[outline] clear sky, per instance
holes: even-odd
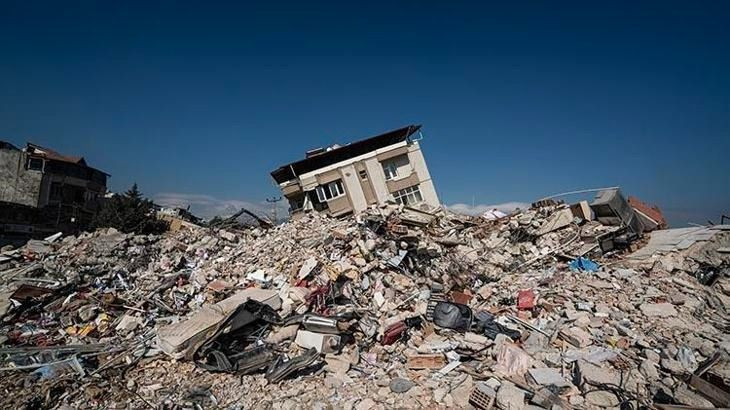
[[[365,137],[413,123],[424,125],[422,146],[439,195],[445,204],[488,205],[530,201],[546,195],[576,189],[620,185],[624,191],[661,206],[674,226],[704,222],[730,210],[730,1],[600,2],[499,2],[511,5],[457,2],[266,2],[262,5],[204,2],[85,2],[1,1],[0,6],[0,138],[19,144],[29,141],[47,145],[63,153],[84,155],[89,163],[111,174],[111,189],[124,190],[136,180],[145,194],[163,201],[191,202],[199,212],[209,213],[248,203],[255,205],[278,192],[268,174],[279,165],[301,158],[306,149]]]

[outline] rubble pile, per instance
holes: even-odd
[[[60,239],[59,235],[0,252],[0,363],[3,408],[342,408],[351,409],[472,407],[485,409],[556,408],[635,408],[673,404],[707,408],[728,406],[729,371],[730,227],[720,226],[658,231],[622,250],[602,251],[598,239],[618,228],[575,216],[567,205],[547,204],[499,218],[467,217],[440,210],[434,214],[391,204],[342,220],[314,214],[266,229],[185,228],[165,235],[134,236],[109,229]]]

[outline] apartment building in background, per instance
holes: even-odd
[[[22,234],[31,235],[58,231],[73,232],[83,228],[90,222],[106,192],[107,179],[109,175],[88,165],[83,157],[63,155],[51,149],[30,143],[21,149],[7,142],[0,141],[0,235]]]
[[[320,211],[335,216],[361,212],[371,206],[384,204],[389,201],[420,209],[430,209],[439,207],[440,203],[422,152],[419,145],[420,125],[411,125],[342,146],[337,145],[308,151],[305,158],[282,166],[271,173],[290,205],[290,214],[294,217],[306,211]]]

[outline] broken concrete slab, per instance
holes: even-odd
[[[246,301],[250,299],[263,303],[277,310],[281,305],[281,300],[276,291],[250,288],[239,292],[234,295],[215,304],[206,305],[189,317],[178,322],[160,328],[157,332],[157,342],[163,352],[176,359],[191,358],[197,348],[203,343],[215,332],[217,325],[223,321],[227,316]]]
[[[643,314],[648,317],[665,317],[676,316],[677,312],[674,306],[670,303],[646,303],[639,306]]]
[[[500,386],[496,396],[496,404],[500,409],[509,410],[513,409],[517,410],[526,409],[525,398],[525,392],[510,382],[505,381]]]
[[[533,368],[528,370],[528,373],[532,380],[539,385],[545,386],[566,387],[571,386],[571,383],[562,376],[560,369],[550,368]]]

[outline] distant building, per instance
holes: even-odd
[[[295,216],[305,211],[320,211],[335,216],[361,212],[371,206],[391,201],[418,208],[433,208],[441,206],[418,142],[413,136],[421,129],[420,125],[412,125],[342,146],[337,145],[309,151],[304,159],[282,166],[271,173],[290,205],[290,213]]]
[[[0,233],[31,233],[41,231],[72,231],[82,227],[89,222],[98,208],[100,199],[105,195],[108,174],[88,166],[84,158],[63,155],[53,150],[29,143],[22,150],[9,143],[0,141]]]

